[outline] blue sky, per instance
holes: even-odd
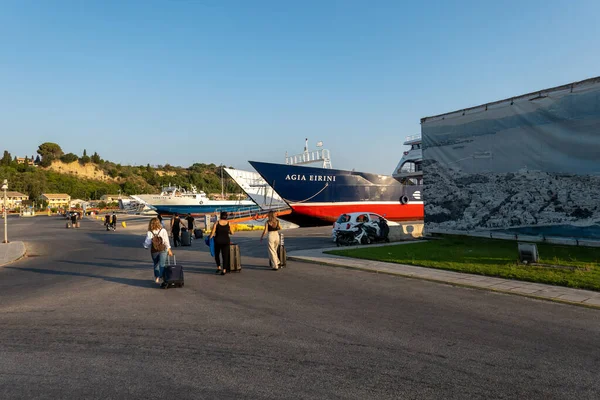
[[[305,136],[313,146],[320,139],[332,153],[333,167],[390,174],[401,157],[403,138],[420,132],[420,118],[600,75],[600,54],[598,50],[600,1],[419,1],[269,1],[187,0],[155,1],[6,1],[0,16],[0,148],[22,156],[33,154],[41,142],[58,142],[66,152],[96,151],[104,158],[125,164],[159,164],[188,165],[198,162],[232,165],[237,168],[251,169],[246,160],[283,162],[285,152],[301,152]]]

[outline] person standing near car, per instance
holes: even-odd
[[[281,265],[277,252],[280,241],[279,229],[281,231],[281,225],[278,219],[273,211],[270,211],[262,234],[260,239],[261,243],[266,233],[267,235],[268,249],[268,253],[271,266],[275,270],[279,269]]]
[[[173,237],[174,247],[178,247],[181,243],[180,239],[181,221],[179,216],[176,212],[172,218],[170,228],[171,226],[171,232]]]
[[[152,261],[153,261],[155,282],[160,284],[160,280],[163,279],[164,269],[167,256],[173,256],[167,231],[164,228],[158,218],[155,217],[150,220],[146,237],[143,245],[146,249],[150,248]]]
[[[215,259],[217,266],[216,273],[223,275],[230,271],[230,235],[234,235],[227,219],[227,212],[222,211],[220,215],[220,219],[213,225],[212,231],[209,237],[209,240],[214,237]],[[220,253],[222,257],[223,264],[221,264]]]

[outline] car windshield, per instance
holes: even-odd
[[[346,214],[342,214],[338,219],[336,222],[339,223],[345,223],[350,221],[350,216]]]

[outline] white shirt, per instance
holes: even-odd
[[[162,238],[163,242],[166,247],[166,251],[167,250],[171,248],[168,234],[166,230],[167,229],[161,228],[160,230],[150,231],[147,232],[147,235],[145,240],[143,244],[144,248],[148,249],[151,246],[154,235],[157,235]]]

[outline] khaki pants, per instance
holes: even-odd
[[[280,237],[278,231],[269,232],[267,237],[268,241],[268,245],[269,259],[273,268],[277,269],[280,263],[277,252],[278,247],[280,243]]]

